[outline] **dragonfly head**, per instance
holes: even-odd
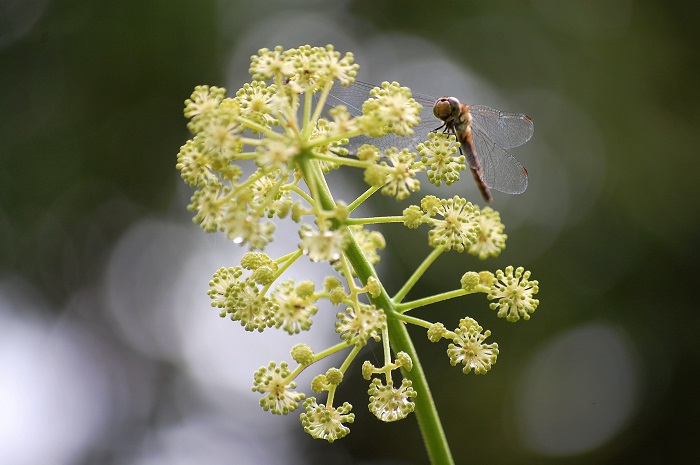
[[[449,122],[457,118],[460,112],[460,103],[458,99],[453,97],[442,97],[436,101],[433,107],[433,112],[436,117],[445,122]]]

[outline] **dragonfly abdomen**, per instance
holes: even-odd
[[[460,109],[459,116],[454,120],[453,127],[454,131],[467,160],[467,163],[471,170],[473,177],[482,196],[485,202],[491,202],[493,199],[490,190],[484,181],[484,170],[482,165],[475,150],[472,135],[471,124],[472,120],[468,105],[460,104]]]

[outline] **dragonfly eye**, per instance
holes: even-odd
[[[436,117],[443,121],[448,121],[455,118],[459,115],[460,108],[460,104],[459,100],[453,97],[442,97],[436,101],[433,107],[433,112]]]

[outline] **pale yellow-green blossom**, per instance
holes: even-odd
[[[318,298],[313,292],[309,293],[305,292],[303,283],[295,287],[294,279],[282,283],[276,287],[272,299],[276,304],[275,327],[284,329],[288,334],[296,334],[302,331],[307,331],[312,326],[312,317],[317,313],[318,309],[314,304]]]
[[[499,213],[490,208],[480,209],[465,198],[428,195],[398,214],[379,216],[361,203],[378,193],[403,201],[419,190],[422,175],[436,186],[455,184],[467,166],[455,136],[436,128],[421,145],[411,140],[423,109],[409,89],[391,81],[374,88],[355,81],[358,68],[351,53],[341,54],[333,46],[317,47],[306,45],[293,49],[260,49],[250,62],[251,81],[232,94],[218,86],[197,86],[185,102],[184,112],[192,137],[181,146],[176,165],[184,182],[194,190],[188,208],[193,214],[193,221],[207,232],[220,232],[232,242],[248,247],[238,266],[218,268],[209,283],[208,294],[219,315],[237,322],[247,331],[281,330],[291,336],[310,329],[319,313],[334,311],[336,342],[325,348],[297,342],[290,351],[294,364],[271,362],[255,372],[252,390],[260,394],[260,407],[274,414],[288,414],[304,402],[300,420],[307,434],[331,442],[346,436],[355,418],[350,404],[339,399],[342,381],[360,372],[369,382],[367,408],[382,422],[401,420],[418,408],[434,411],[434,404],[413,386],[425,386],[420,360],[403,327],[410,324],[425,331],[430,342],[449,341],[447,352],[451,365],[460,365],[464,373],[485,374],[498,359],[498,344],[485,342],[492,333],[465,315],[453,332],[436,320],[445,301],[469,294],[486,296],[499,317],[512,321],[529,318],[538,306],[538,283],[522,268],[507,267],[502,271],[467,271],[444,282],[449,288],[430,296],[419,295],[418,281],[433,271],[441,255],[449,251],[467,252],[483,260],[500,254],[507,238]],[[402,265],[417,263],[416,254],[427,254],[415,270],[396,269],[391,283],[381,279],[375,268],[395,231],[388,228],[408,228],[398,234],[417,235],[416,246],[394,248]],[[324,277],[322,286],[298,275],[309,262],[323,262],[331,276]],[[338,177],[353,171],[368,185],[358,191],[336,191]],[[311,391],[328,396],[325,405],[295,389],[301,373],[309,374]],[[278,235],[298,239],[287,251],[263,252]],[[316,362],[345,353],[345,360],[321,373],[313,372]],[[427,225],[428,253],[421,244],[419,226]],[[406,312],[428,305],[434,311],[410,315]],[[363,349],[371,340],[383,343],[373,345],[370,360]],[[365,92],[364,103],[342,96]],[[390,135],[390,144],[375,138]],[[439,428],[439,424],[429,422],[426,427]]]
[[[530,320],[530,314],[534,312],[539,304],[539,300],[532,297],[539,292],[539,285],[538,281],[529,279],[531,275],[530,271],[525,271],[523,267],[514,268],[510,266],[503,271],[499,269],[496,273],[496,278],[492,285],[491,291],[488,296],[489,300],[496,300],[490,304],[490,308],[497,311],[498,317],[504,318],[508,321],[514,322],[522,318],[525,320]]]
[[[255,372],[254,379],[253,391],[265,394],[260,400],[260,406],[266,411],[279,415],[285,415],[297,408],[300,402],[305,398],[304,394],[292,390],[296,387],[296,383],[288,380],[290,373],[287,363],[283,362],[278,366],[275,362],[271,362],[267,367],[262,367]]]
[[[420,123],[419,115],[422,107],[412,98],[410,90],[396,82],[383,82],[380,87],[374,89],[370,94],[374,98],[366,101],[362,108],[364,116],[362,120],[362,126],[366,133],[376,137],[388,133],[392,133],[403,136],[413,136],[413,128]]]
[[[477,220],[479,224],[479,231],[474,242],[470,246],[468,250],[469,253],[478,257],[483,260],[489,257],[497,257],[505,247],[507,236],[504,232],[504,226],[500,219],[500,214],[489,207],[482,209]]]
[[[336,408],[317,403],[315,398],[311,397],[304,401],[303,406],[306,411],[299,416],[305,432],[318,439],[324,439],[331,443],[347,435],[351,431],[343,423],[354,423],[354,414],[350,413],[352,406],[346,402],[341,406]]]
[[[421,168],[415,165],[414,155],[406,149],[399,151],[395,149],[391,149],[386,152],[387,157],[391,163],[391,166],[384,162],[379,165],[386,168],[383,171],[385,175],[384,187],[380,190],[382,194],[394,197],[399,201],[405,199],[413,192],[419,190],[420,186],[420,182],[415,178],[417,173]]]
[[[479,213],[478,208],[464,199],[456,196],[450,199],[443,199],[433,206],[423,209],[432,217],[428,222],[433,227],[429,233],[429,242],[432,247],[441,247],[447,249],[451,249],[462,252],[475,242],[479,229],[479,224],[477,220]]]
[[[314,353],[310,346],[306,344],[300,343],[294,346],[291,351],[291,355],[293,360],[303,366],[310,365],[314,360]]]
[[[484,374],[490,370],[492,365],[496,362],[498,352],[498,343],[487,344],[484,342],[492,332],[488,330],[484,331],[473,318],[465,318],[461,320],[458,328],[454,330],[453,343],[449,344],[447,352],[450,359],[450,363],[454,366],[459,364],[463,365],[463,372],[466,374],[472,371],[476,374]]]
[[[403,379],[400,388],[395,388],[391,385],[384,385],[378,378],[374,378],[371,383],[368,391],[369,399],[369,410],[380,420],[386,422],[390,422],[402,419],[415,410],[415,404],[412,400],[417,394],[412,385],[411,381],[407,379]]]
[[[416,148],[421,157],[421,161],[427,168],[426,173],[429,181],[436,186],[441,186],[444,181],[449,186],[460,179],[460,171],[466,170],[465,155],[455,155],[458,151],[459,145],[456,141],[455,135],[449,135],[438,132],[431,132],[428,136],[428,141],[418,144]]]
[[[342,339],[357,345],[362,345],[366,344],[369,338],[379,340],[381,332],[386,326],[386,315],[381,309],[377,309],[374,305],[359,304],[357,308],[348,307],[344,313],[337,313],[336,331]]]

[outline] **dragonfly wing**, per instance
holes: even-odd
[[[352,151],[364,144],[372,144],[383,150],[393,147],[400,149],[407,148],[414,151],[416,145],[427,140],[428,133],[439,127],[441,123],[432,113],[433,100],[425,96],[416,100],[423,106],[420,114],[421,122],[418,126],[414,127],[414,136],[406,137],[390,134],[380,138],[360,136],[351,139],[348,148]],[[330,109],[343,104],[353,116],[361,116],[363,103],[370,97],[370,91],[377,86],[360,81],[356,81],[351,86],[345,87],[336,81],[327,98],[326,109]]]
[[[358,81],[351,85],[346,87],[336,81],[333,86],[330,93],[327,98],[326,103],[326,107],[330,109],[340,105],[344,105],[352,116],[358,116],[362,114],[362,104],[370,97],[369,93],[375,86]],[[313,99],[317,99],[318,94],[315,94]]]
[[[468,108],[472,117],[473,124],[477,126],[484,132],[498,145],[506,149],[516,147],[525,143],[532,137],[534,129],[533,121],[527,116],[523,114],[504,112],[486,106],[478,105],[472,105]]]
[[[483,179],[487,186],[498,191],[509,194],[520,194],[526,190],[528,183],[528,179],[527,172],[520,162],[517,160],[495,142],[478,126],[472,126],[472,138],[477,156],[481,163],[483,168]]]

